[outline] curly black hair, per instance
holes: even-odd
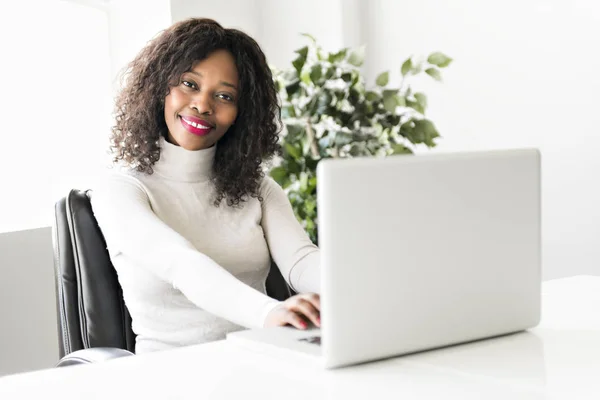
[[[217,50],[227,50],[234,58],[239,77],[239,90],[238,113],[236,122],[219,141],[213,166],[216,195],[214,202],[217,207],[225,198],[229,206],[238,206],[250,196],[262,200],[259,195],[260,182],[264,176],[262,163],[279,152],[280,108],[277,98],[277,92],[265,55],[255,40],[239,30],[224,28],[214,20],[202,18],[191,18],[175,24],[163,31],[146,45],[127,67],[122,76],[122,89],[116,99],[115,112],[116,124],[112,127],[110,148],[115,163],[122,163],[140,172],[153,174],[152,166],[160,159],[159,139],[161,135],[167,139],[168,131],[164,116],[164,100],[172,87],[178,84],[181,75],[192,68],[195,63],[204,59]]]

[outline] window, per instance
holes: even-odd
[[[51,225],[54,211],[54,203],[72,188],[86,189],[107,163],[108,135],[111,124],[112,103],[107,12],[100,7],[91,6],[89,1],[34,0],[12,1],[0,3],[0,48],[3,54],[0,69],[2,96],[0,111],[2,123],[0,132],[1,144],[0,169],[2,189],[0,193],[0,232],[27,229]]]

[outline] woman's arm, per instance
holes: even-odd
[[[132,177],[124,175],[113,175],[92,191],[92,204],[93,210],[112,256],[122,254],[133,261],[142,268],[146,268],[157,276],[179,290],[191,301],[206,311],[248,328],[263,326],[266,316],[279,302],[266,296],[240,281],[210,258],[197,250],[192,244],[157,217],[152,210],[146,191],[140,182]]]
[[[262,203],[262,225],[269,248],[273,259],[281,271],[283,276],[294,291],[301,293],[311,292],[320,294],[320,257],[318,247],[314,245],[296,218],[290,203],[283,189],[271,178],[267,177],[263,182],[261,189]]]

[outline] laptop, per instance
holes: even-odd
[[[335,368],[414,353],[522,331],[536,326],[540,321],[541,281],[540,153],[536,148],[452,153],[430,153],[423,155],[402,155],[376,158],[325,159],[317,167],[318,236],[321,253],[321,328],[304,330],[287,327],[246,330],[228,334],[227,339],[249,348],[280,355],[303,357],[326,368]]]

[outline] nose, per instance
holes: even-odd
[[[213,106],[212,97],[208,93],[204,92],[199,92],[191,98],[190,108],[194,109],[200,114],[211,115],[213,112]]]

